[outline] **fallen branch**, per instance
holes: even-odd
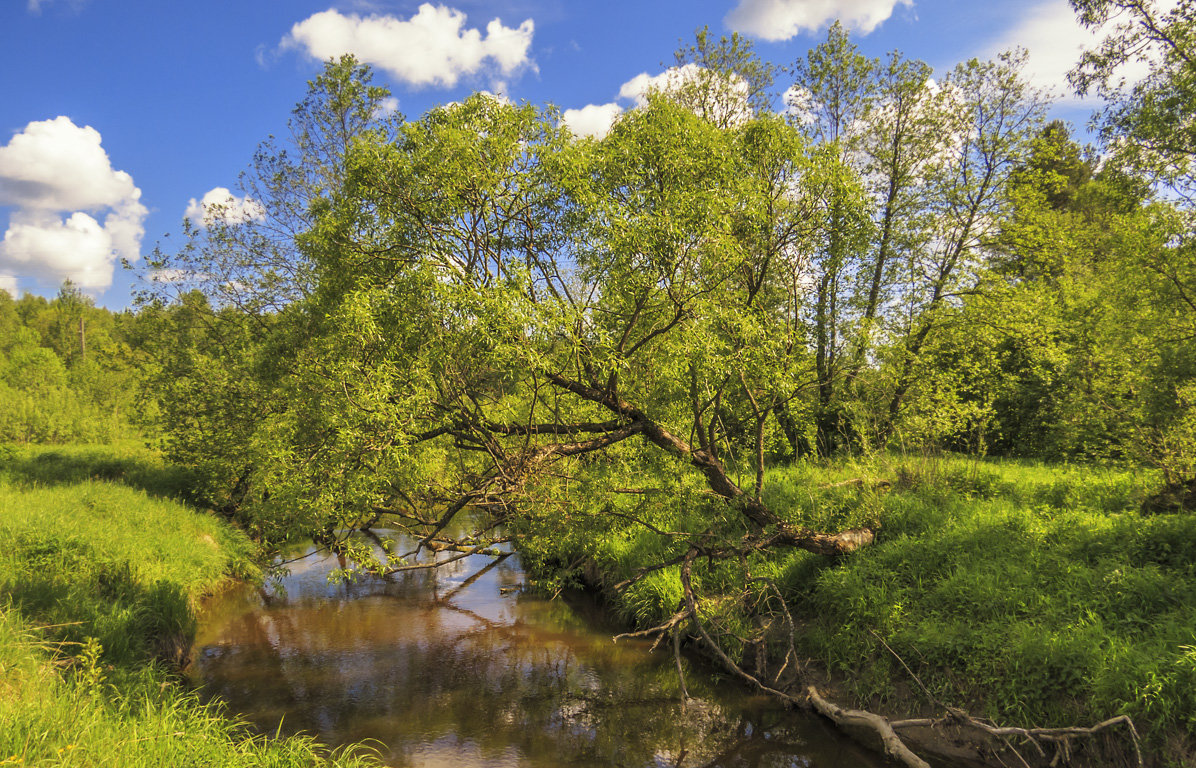
[[[760,690],[793,705],[805,708],[811,708],[841,726],[861,726],[876,732],[884,745],[886,754],[909,768],[930,768],[929,764],[913,753],[895,733],[887,721],[881,716],[857,710],[844,710],[823,699],[813,686],[809,686],[805,699],[795,696],[768,685],[744,670],[727,655],[708,633],[701,619],[691,580],[691,565],[699,552],[692,548],[681,565],[680,577],[686,602],[693,624],[706,644],[727,669]]]
[[[651,651],[655,649],[666,635],[684,621],[691,616],[688,608],[679,611],[662,624],[643,630],[616,635],[612,640],[617,643],[619,639],[644,638],[656,636],[656,640],[651,647]]]
[[[911,768],[930,768],[928,763],[910,750],[894,731],[894,725],[881,716],[862,710],[846,710],[828,701],[820,695],[814,686],[807,686],[807,693],[812,708],[817,712],[841,727],[848,728],[863,728],[874,732],[880,737],[886,754]]]
[[[1144,765],[1140,745],[1140,738],[1131,719],[1125,715],[1114,717],[1090,727],[1075,726],[1052,728],[1036,728],[1000,727],[978,720],[963,710],[945,705],[935,697],[899,654],[875,631],[868,630],[897,660],[935,706],[939,707],[947,713],[943,718],[922,718],[891,722],[891,728],[932,727],[947,723],[974,728],[1001,739],[1025,766],[1029,765],[1023,756],[1008,741],[1009,736],[1019,736],[1032,744],[1041,758],[1046,759],[1046,753],[1038,739],[1056,743],[1058,748],[1050,765],[1055,766],[1070,753],[1069,740],[1075,737],[1090,737],[1107,728],[1123,723],[1129,730],[1139,768]]]
[[[1039,740],[1057,743],[1063,743],[1078,737],[1092,737],[1102,731],[1123,724],[1129,732],[1134,749],[1137,765],[1142,768],[1144,763],[1140,745],[1140,737],[1130,717],[1126,715],[1116,716],[1089,727],[1073,726],[1050,728],[1024,728],[1008,726],[997,726],[978,720],[963,710],[953,707],[946,707],[947,714],[940,718],[924,718],[892,722],[893,728],[923,727],[932,727],[944,724],[953,724],[970,727],[999,738],[1013,736],[1022,737],[1035,745],[1044,758],[1046,753],[1041,747]]]

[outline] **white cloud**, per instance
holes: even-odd
[[[590,104],[580,109],[566,109],[562,116],[563,123],[576,135],[597,138],[602,138],[608,133],[614,121],[623,110],[615,102],[599,105]]]
[[[18,298],[17,278],[14,275],[0,274],[0,291],[5,291],[14,298]]]
[[[645,72],[634,77],[622,85],[619,92],[619,98],[633,100],[637,106],[645,106],[647,102],[647,96],[649,92],[672,89],[688,81],[697,75],[699,66],[691,62],[680,67],[671,67],[664,72],[654,76],[650,76]]]
[[[139,194],[128,173],[113,170],[108,157],[101,145],[101,134],[90,126],[78,127],[69,118],[61,116],[55,119],[30,123],[5,146],[0,148],[0,205],[16,205],[54,210],[88,210],[105,207],[115,207]]]
[[[28,274],[45,279],[69,278],[85,290],[102,290],[111,284],[115,260],[113,256],[115,245],[113,238],[97,220],[83,212],[74,212],[64,220],[54,213],[32,212],[17,212],[12,215],[4,240],[3,263],[21,274]]]
[[[227,224],[234,225],[264,219],[265,211],[261,204],[248,197],[237,197],[226,187],[216,187],[207,192],[200,200],[191,198],[183,215],[197,227],[206,227],[218,221]]]
[[[768,41],[788,40],[803,31],[812,32],[837,19],[847,28],[866,35],[890,17],[896,5],[913,6],[913,0],[741,0],[724,19],[729,29]]]
[[[505,27],[497,17],[487,24],[485,35],[476,28],[464,28],[466,14],[456,9],[424,3],[409,20],[382,15],[361,16],[329,10],[318,13],[294,25],[282,42],[282,47],[298,47],[320,60],[350,53],[415,87],[434,85],[454,87],[461,77],[477,74],[485,67],[508,75],[525,66],[534,66],[528,56],[535,24],[530,18],[515,28]]]
[[[1096,48],[1104,34],[1090,31],[1081,26],[1067,0],[1049,0],[1018,14],[1021,21],[1001,34],[985,51],[985,58],[990,58],[1003,51],[1019,46],[1028,50],[1028,59],[1023,73],[1032,86],[1048,90],[1070,105],[1095,107],[1101,102],[1096,96],[1080,98],[1071,91],[1067,79],[1067,72],[1076,65],[1084,49]],[[1150,62],[1133,62],[1118,71],[1131,84],[1148,75]]]
[[[380,101],[375,109],[374,114],[374,118],[383,118],[388,117],[397,113],[399,108],[399,103],[398,99],[392,96],[387,96]]]
[[[0,205],[13,207],[0,249],[0,273],[21,275],[56,283],[68,277],[85,289],[101,290],[110,286],[115,262],[119,258],[138,260],[146,209],[140,202],[141,193],[128,173],[113,169],[101,142],[101,134],[90,126],[78,127],[69,118],[61,116],[51,120],[31,122],[0,149]],[[96,219],[103,214],[103,225]]]

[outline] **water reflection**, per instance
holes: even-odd
[[[649,653],[645,642],[610,640],[615,631],[586,600],[548,601],[519,593],[520,572],[516,556],[495,565],[486,557],[471,557],[436,571],[411,571],[389,580],[329,585],[325,579],[336,560],[317,556],[298,562],[279,590],[242,590],[222,597],[204,615],[191,672],[207,694],[217,695],[265,732],[312,732],[331,745],[373,738],[386,745],[388,761],[397,766],[578,766],[711,766],[777,768],[784,766],[857,767],[883,764],[813,718],[804,717],[737,690],[716,690],[709,672],[699,666],[687,678],[693,699],[683,706],[670,656]]]

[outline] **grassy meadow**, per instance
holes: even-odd
[[[0,447],[0,622],[0,766],[293,766],[369,764],[368,755],[333,754],[307,738],[266,739],[254,736],[217,706],[203,704],[169,671],[187,652],[199,600],[233,578],[255,575],[254,548],[245,537],[214,517],[200,512],[182,502],[187,479],[134,443],[112,447]]]

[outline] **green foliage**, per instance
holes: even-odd
[[[1079,468],[1063,471],[1018,464],[965,464],[955,461],[903,469],[898,487],[885,501],[881,542],[837,568],[823,571],[797,595],[798,610],[820,618],[802,642],[833,668],[848,670],[889,656],[870,633],[876,631],[943,699],[982,708],[999,720],[1061,725],[1092,717],[1094,712],[1124,712],[1154,733],[1195,725],[1184,646],[1194,631],[1190,607],[1196,596],[1196,525],[1186,517],[1139,517],[1137,506],[1152,484],[1149,477]]]
[[[6,512],[0,523],[0,538],[7,542],[0,560],[0,593],[11,608],[40,623],[65,625],[57,636],[75,643],[93,637],[103,646],[107,662],[127,664],[148,659],[163,652],[162,642],[188,637],[193,629],[193,610],[200,596],[215,589],[232,574],[245,575],[257,572],[251,563],[252,548],[242,536],[184,506],[123,484],[121,480],[161,493],[173,490],[166,468],[153,468],[144,453],[127,452],[123,457],[95,449],[50,451],[25,449],[0,461],[0,504]]]
[[[1069,77],[1080,93],[1093,92],[1109,100],[1100,120],[1102,134],[1112,149],[1112,161],[1173,190],[1191,206],[1196,189],[1193,160],[1196,149],[1196,129],[1190,117],[1196,110],[1196,8],[1190,0],[1163,5],[1152,0],[1131,3],[1124,0],[1071,0],[1081,23],[1104,37],[1097,46],[1086,52]],[[1125,63],[1142,61],[1150,62],[1150,74],[1125,88],[1119,68]]]
[[[643,626],[667,619],[680,604],[680,560],[689,552],[701,605],[737,657],[781,643],[777,591],[818,620],[802,642],[836,670],[872,658],[861,692],[882,694],[893,663],[876,651],[872,630],[919,658],[939,691],[958,702],[989,695],[993,715],[1045,722],[1119,710],[1162,718],[1160,728],[1183,728],[1185,656],[1168,650],[1189,626],[1178,611],[1191,603],[1186,518],[1141,521],[1128,510],[1147,496],[1146,483],[1190,477],[1194,459],[1193,252],[1184,210],[1117,166],[1102,170],[1055,125],[1040,131],[1045,102],[1019,75],[1023,53],[961,64],[932,88],[927,66],[892,55],[886,63],[864,59],[837,25],[797,69],[809,121],[764,111],[771,71],[740,37],[713,41],[705,31],[677,59],[691,66],[620,117],[602,140],[575,140],[553,111],[476,94],[411,121],[376,119],[383,93],[351,58],[329,63],[295,113],[294,147],[264,146],[248,179],[265,217],[195,225],[179,254],[159,254],[153,267],[184,276],[144,304],[137,327],[162,415],[167,455],[197,471],[199,497],[272,546],[301,535],[349,552],[336,537],[383,520],[419,538],[448,537],[453,516],[471,505],[478,529],[454,539],[459,547],[513,536],[527,565],[554,589],[588,580],[614,590],[624,615]],[[931,458],[944,449],[1131,464],[1139,474],[1089,476],[974,464],[769,467],[774,457],[856,451],[881,463],[892,446]],[[835,564],[820,556],[774,552],[767,537],[866,528],[878,531],[878,543]],[[1154,684],[1110,672],[1114,649]],[[28,368],[38,381],[56,377],[50,361]],[[1160,710],[1137,692],[1162,689]],[[1093,710],[1069,697],[1077,689],[1091,696]],[[1078,599],[1099,585],[1106,597]]]
[[[1114,713],[1128,713],[1158,749],[1167,733],[1196,734],[1196,700],[1192,695],[1192,637],[1196,630],[1196,520],[1180,515],[1140,516],[1137,508],[1159,480],[1153,473],[946,457],[918,459],[884,456],[875,461],[773,467],[768,474],[769,501],[793,520],[831,531],[868,523],[879,529],[877,544],[836,561],[802,552],[765,552],[739,562],[698,558],[693,565],[706,622],[721,629],[727,650],[751,664],[756,641],[771,643],[778,660],[784,653],[784,632],[761,631],[759,615],[776,616],[769,587],[745,579],[767,579],[786,597],[791,614],[801,617],[797,637],[799,650],[845,676],[860,701],[897,700],[906,673],[872,633],[881,636],[941,700],[1004,721],[1049,726],[1094,721]],[[649,627],[668,619],[682,604],[677,565],[657,570],[625,587],[645,563],[661,562],[685,550],[651,530],[676,531],[710,513],[700,493],[689,495],[663,468],[635,482],[659,489],[655,495],[612,494],[570,509],[567,536],[550,527],[527,529],[521,545],[550,577],[571,564],[602,583],[613,606],[636,626]],[[582,497],[606,484],[628,482],[628,477],[587,478],[581,473]]]
[[[136,434],[135,418],[137,374],[127,336],[130,319],[98,308],[67,281],[59,295],[51,302],[28,295],[17,301],[0,291],[0,327],[6,328],[0,336],[0,442],[37,443],[107,443]]]

